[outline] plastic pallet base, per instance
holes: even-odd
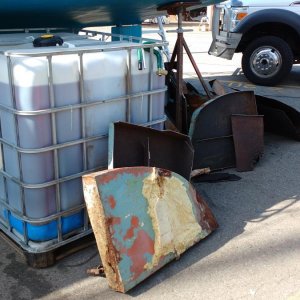
[[[60,247],[47,252],[39,253],[32,253],[25,250],[15,242],[8,236],[2,231],[0,229],[0,238],[3,240],[19,254],[26,261],[27,265],[33,268],[46,268],[54,265],[58,261],[64,259],[64,258],[89,247],[95,245],[95,241],[94,234],[92,233],[77,240],[71,242]]]

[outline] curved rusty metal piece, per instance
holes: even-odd
[[[250,115],[257,115],[256,99],[253,92],[248,91],[246,92],[235,92],[220,96],[207,102],[194,112],[191,123],[189,133],[195,151],[194,156],[194,162],[193,169],[209,168],[215,170],[227,168],[235,166],[235,155],[231,122],[231,115],[235,114]]]
[[[97,243],[106,276],[111,287],[120,292],[126,292],[135,286],[172,260],[177,258],[190,247],[206,237],[219,226],[212,213],[203,199],[188,181],[179,175],[166,170],[149,167],[131,167],[104,171],[87,175],[83,177],[84,194],[88,212]]]

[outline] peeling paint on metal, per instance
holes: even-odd
[[[131,217],[131,226],[128,230],[126,234],[123,238],[123,240],[126,240],[132,238],[134,235],[134,230],[138,228],[139,224],[139,220],[136,216],[132,216],[134,217]]]
[[[100,239],[96,239],[98,249],[101,254],[101,258],[102,260],[105,273],[109,281],[109,285],[114,289],[121,292],[125,292],[124,288],[122,284],[119,270],[115,266],[119,260],[116,255],[117,253],[113,244],[110,238],[109,229],[103,208],[103,206],[99,205],[100,199],[95,178],[88,175],[83,177],[83,186],[85,201],[89,215],[90,220],[93,225],[94,229],[93,229],[95,237],[100,236],[104,238]]]
[[[155,241],[154,246],[155,252],[151,262],[144,267],[150,269],[157,266],[159,264],[161,257],[165,256],[170,253],[174,253],[177,257],[197,241],[202,230],[195,217],[190,199],[187,192],[188,187],[184,186],[183,182],[174,176],[172,177],[166,177],[158,175],[156,169],[153,169],[153,173],[144,180],[143,194],[148,203],[148,212],[152,220],[153,227],[155,234]]]

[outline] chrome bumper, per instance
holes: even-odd
[[[231,60],[235,52],[236,48],[237,48],[242,37],[242,34],[225,31],[220,31],[219,25],[221,13],[221,8],[225,9],[225,19],[223,20],[223,24],[226,28],[230,28],[230,18],[228,18],[229,14],[228,9],[225,7],[216,6],[214,12],[213,21],[212,34],[213,40],[208,53],[217,57],[225,58],[226,59]]]
[[[231,60],[234,54],[236,49],[238,46],[242,36],[242,34],[233,33],[221,32],[213,39],[213,40],[208,53],[217,57],[220,57],[226,59]]]

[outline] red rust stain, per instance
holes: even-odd
[[[119,217],[107,217],[106,220],[106,230],[110,232],[108,233],[110,237],[107,240],[108,243],[107,250],[109,257],[108,261],[111,261],[111,268],[115,270],[116,266],[120,261],[121,259],[120,254],[118,250],[118,246],[121,247],[118,244],[116,239],[114,238],[115,230],[114,226],[117,225],[121,224],[121,218]],[[116,270],[115,272],[114,270],[115,274],[117,274]],[[120,281],[119,277],[118,280]]]
[[[164,169],[158,169],[158,175],[162,177],[170,177],[172,176],[172,172],[168,170]]]
[[[124,248],[124,246],[122,242],[117,239],[117,238],[112,235],[111,236],[111,237],[113,244],[115,248],[115,251],[118,252],[118,255],[125,254],[126,254],[126,248]]]
[[[111,208],[114,209],[116,205],[116,202],[113,196],[109,196],[109,197],[108,201]]]
[[[196,194],[200,216],[200,223],[201,227],[209,232],[211,232],[218,228],[218,224],[215,218],[210,209],[202,197],[197,193]]]
[[[108,217],[107,220],[108,225],[111,226],[117,225],[121,224],[121,218],[119,217]]]
[[[121,223],[121,218],[119,217],[108,217],[107,220],[107,225],[110,231],[111,235],[114,235],[115,234],[115,230],[114,226],[116,225],[120,225]]]
[[[104,185],[102,184],[107,184],[114,180],[120,175],[126,174],[131,174],[137,177],[142,175],[152,169],[151,167],[126,167],[124,168],[116,169],[103,171],[101,174],[96,177],[97,184],[100,185],[98,184]]]
[[[123,238],[123,240],[131,239],[134,235],[134,229],[138,228],[139,222],[139,221],[138,217],[134,216],[132,216],[131,221],[131,226],[128,230],[126,234]]]
[[[104,185],[102,184],[107,184],[112,181],[115,180],[120,173],[116,170],[109,170],[105,171],[101,174],[96,177],[97,184],[100,185],[98,184]]]
[[[144,267],[147,262],[144,256],[147,252],[148,253],[152,255],[154,254],[154,242],[144,230],[140,230],[137,235],[137,237],[132,246],[129,250],[128,248],[127,255],[131,258],[132,264],[130,270],[133,274],[133,278],[131,279],[136,280],[144,271]]]
[[[218,224],[212,212],[205,201],[205,200],[194,188],[190,183],[189,190],[190,196],[194,203],[194,206],[196,210],[197,218],[198,223],[199,223],[203,230],[205,230],[209,232],[211,232],[218,228]]]
[[[150,171],[151,173],[152,167],[135,167],[133,168],[128,168],[129,173],[137,177],[143,175],[148,172]]]

